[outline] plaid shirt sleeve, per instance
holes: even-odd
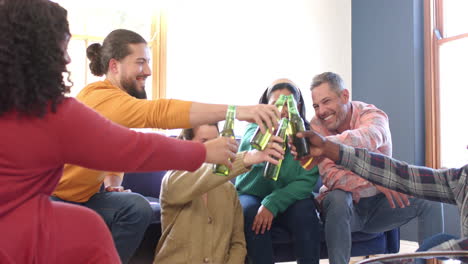
[[[377,153],[371,153],[364,149],[355,148],[343,145],[340,145],[340,160],[336,163],[349,169],[358,175],[374,183],[396,191],[422,198],[448,203],[455,204],[456,200],[455,194],[457,189],[460,189],[459,182],[462,169],[442,169],[438,170],[425,167],[411,165]]]
[[[457,204],[461,211],[461,224],[462,232],[465,237],[458,240],[450,240],[438,246],[430,250],[468,250],[468,239],[465,234],[468,234],[467,219],[467,211],[466,199],[467,177],[468,165],[458,169],[434,169],[426,167],[410,165],[387,156],[376,153],[369,152],[365,149],[361,149],[340,145],[340,158],[337,164],[349,169],[364,178],[376,184],[410,195],[426,199],[448,203]]]

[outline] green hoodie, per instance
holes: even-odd
[[[298,161],[294,160],[294,157],[290,153],[287,148],[285,155],[277,181],[264,178],[263,173],[266,163],[254,164],[249,172],[239,175],[236,179],[235,185],[239,195],[246,194],[253,195],[262,198],[262,205],[272,212],[274,216],[285,211],[291,205],[297,201],[310,197],[319,176],[318,168],[316,167],[308,171],[302,168]],[[250,141],[257,127],[257,124],[250,124],[247,128],[240,144],[239,151],[247,151],[252,149]]]

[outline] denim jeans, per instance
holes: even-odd
[[[95,194],[86,203],[79,203],[69,202],[87,207],[97,212],[104,220],[111,232],[116,248],[121,259],[122,263],[127,263],[130,259],[140,244],[146,230],[150,223],[153,213],[150,204],[144,197],[137,193],[117,192],[101,192]],[[67,202],[56,197],[51,197],[52,200]]]
[[[411,205],[404,208],[391,208],[386,197],[381,193],[371,197],[360,199],[359,203],[353,204],[351,193],[337,189],[328,193],[322,203],[323,210],[325,215],[325,239],[327,246],[330,263],[339,264],[349,263],[351,250],[351,232],[360,231],[370,233],[384,232],[399,227],[414,218],[418,217],[419,234],[418,240],[422,241],[423,239],[440,232],[442,223],[439,221],[431,221],[431,215],[434,211],[432,202],[420,199],[409,198]]]
[[[297,201],[293,204],[284,212],[279,214],[273,219],[272,226],[279,225],[290,232],[294,241],[297,263],[305,264],[314,263],[319,263],[320,255],[320,226],[314,203],[311,197],[306,199]],[[245,220],[244,225],[247,248],[247,255],[249,263],[260,264],[270,264],[274,263],[273,256],[273,250],[271,232],[267,230],[264,234],[255,234],[252,230],[252,226],[254,219],[261,204],[262,199],[258,197],[250,195],[240,195],[239,199],[242,206]]]

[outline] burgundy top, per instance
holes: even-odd
[[[19,117],[15,111],[0,116],[0,233],[2,237],[0,241],[0,256],[5,255],[19,263],[53,263],[53,254],[58,251],[54,248],[56,241],[55,232],[61,221],[54,212],[53,203],[50,202],[49,197],[57,184],[65,163],[107,171],[151,171],[172,169],[194,171],[202,165],[205,159],[206,151],[203,144],[190,141],[182,141],[151,133],[138,133],[111,122],[72,98],[67,98],[59,105],[56,113],[49,112],[44,118],[30,117]],[[78,229],[80,219],[76,219]],[[86,244],[87,238],[81,238]]]

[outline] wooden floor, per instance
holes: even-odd
[[[399,253],[408,253],[415,252],[418,247],[418,243],[417,242],[402,240],[400,242],[400,249]],[[352,264],[364,259],[364,257],[354,257],[350,259],[350,264]],[[320,261],[320,264],[329,264],[328,260],[326,259]],[[280,262],[278,263],[287,264],[294,264],[297,262]],[[382,255],[372,255],[374,256],[369,256],[371,257],[384,256]]]

